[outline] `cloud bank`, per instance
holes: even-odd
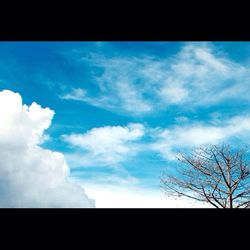
[[[44,132],[50,125],[54,112],[48,108],[43,108],[34,102],[29,106],[23,105],[21,96],[17,93],[7,90],[0,91],[0,207],[90,207],[94,207],[94,201],[87,196],[83,188],[69,179],[69,168],[66,163],[63,154],[44,149],[39,144],[43,141]]]
[[[92,195],[96,198],[96,207],[99,208],[155,208],[205,208],[212,207],[206,204],[199,202],[183,197],[179,198],[171,197],[166,196],[162,191],[157,188],[152,189],[136,187],[137,186],[119,185],[110,185],[96,184],[90,183],[85,185],[86,190]]]

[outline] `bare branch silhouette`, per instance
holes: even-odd
[[[178,158],[179,162],[181,163],[175,176],[165,173],[164,172],[161,178],[161,186],[167,194],[180,197],[183,196],[199,201],[208,203],[217,208],[250,208],[250,164],[247,158],[247,153],[244,149],[234,150],[228,145],[222,145],[218,146],[214,145],[206,147],[201,147],[191,152],[190,155],[182,154]]]

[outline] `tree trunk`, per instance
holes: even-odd
[[[233,201],[231,189],[230,187],[229,192],[229,208],[233,208]]]
[[[227,168],[228,166],[227,172],[228,170],[228,181],[229,189],[228,187],[229,201],[229,208],[233,208],[233,201],[232,194],[231,179],[231,171],[230,160],[228,160],[228,164]]]

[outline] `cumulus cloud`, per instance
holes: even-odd
[[[124,127],[120,126],[107,126],[98,128],[94,128],[90,130],[83,134],[77,134],[63,135],[62,138],[64,141],[77,148],[82,150],[78,153],[66,154],[67,159],[71,162],[72,166],[81,164],[81,166],[88,165],[88,166],[95,165],[113,166],[127,159],[132,156],[136,155],[139,149],[138,145],[136,143],[137,140],[141,139],[144,134],[144,127],[142,124],[132,123]]]
[[[54,112],[48,108],[43,108],[34,102],[29,106],[23,105],[21,96],[17,93],[7,90],[0,91],[0,189],[0,207],[94,207],[94,201],[87,196],[83,188],[69,180],[69,168],[66,163],[63,155],[60,153],[44,149],[39,145],[44,139],[44,132],[50,125]]]
[[[93,75],[94,83],[97,90],[94,94],[82,88],[72,89],[61,98],[82,101],[94,106],[110,110],[114,112],[123,113],[134,115],[143,115],[162,110],[167,109],[172,105],[177,105],[181,106],[188,104],[189,107],[214,105],[227,99],[240,100],[244,99],[249,100],[248,96],[243,93],[250,90],[247,82],[250,78],[250,72],[247,66],[237,63],[218,51],[218,49],[210,43],[185,43],[178,53],[172,55],[167,58],[148,56],[126,57],[124,56],[114,57],[92,54],[87,57],[80,56],[79,63],[85,63],[94,68],[92,72],[96,72],[95,69],[100,73]]]

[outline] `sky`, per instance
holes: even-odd
[[[174,172],[178,167],[177,152],[188,152],[194,148],[202,145],[222,143],[230,143],[248,146],[250,126],[250,66],[250,42],[94,42],[0,42],[0,207],[7,207],[198,207],[206,206],[186,199],[169,197],[160,189],[160,177],[164,171]]]

